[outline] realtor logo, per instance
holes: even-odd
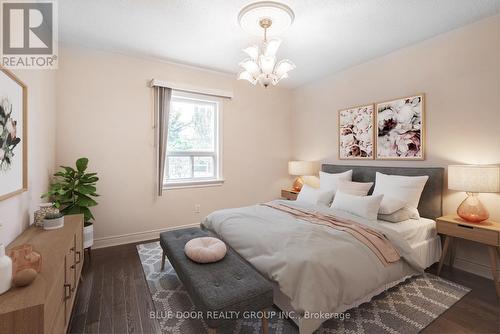
[[[19,1],[1,1],[1,15],[2,21],[1,28],[2,66],[7,68],[26,69],[57,69],[57,16],[56,3],[52,1],[27,2]]]

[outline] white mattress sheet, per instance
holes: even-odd
[[[377,222],[387,228],[399,233],[410,245],[413,248],[417,247],[427,240],[435,238],[437,235],[436,226],[436,222],[433,220],[425,218],[417,219],[412,219],[405,221],[397,223],[392,223],[380,220]]]

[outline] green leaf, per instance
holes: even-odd
[[[98,181],[100,179],[97,177],[92,177],[88,178],[84,177],[80,180],[82,183],[86,183],[86,184],[90,183],[94,183]]]
[[[65,215],[76,214],[80,214],[81,212],[81,210],[79,206],[73,205],[71,205],[64,208],[65,209],[60,210],[61,213]]]
[[[73,175],[76,173],[76,169],[75,171],[72,167],[64,166],[59,166],[64,169],[68,174]]]
[[[88,163],[88,158],[79,158],[76,162],[76,166],[79,172],[83,172],[87,169]]]
[[[90,210],[91,209],[86,208],[82,208],[82,211],[84,215],[84,218],[85,222],[88,222],[92,220],[96,220],[95,219],[93,215]]]
[[[91,185],[79,184],[76,188],[79,193],[86,194],[90,194],[95,193],[96,189],[96,187]]]
[[[96,201],[89,197],[85,195],[81,194],[79,194],[76,204],[80,206],[87,207],[96,206],[98,203]]]

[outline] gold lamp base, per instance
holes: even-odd
[[[479,223],[488,219],[489,217],[489,213],[487,209],[481,202],[478,197],[477,193],[471,193],[467,192],[467,197],[460,205],[457,210],[457,213],[460,217],[468,222],[475,223]]]
[[[302,188],[304,183],[301,177],[297,177],[294,182],[292,186],[293,191],[300,192],[300,191]]]

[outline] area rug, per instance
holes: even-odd
[[[417,333],[426,327],[441,314],[467,294],[471,289],[430,274],[426,273],[417,277],[411,278],[379,295],[370,301],[346,312],[351,318],[347,320],[332,319],[325,322],[315,333],[348,333],[355,334],[384,333],[402,333],[406,334]],[[164,270],[160,272],[161,264],[162,250],[158,242],[137,245],[138,252],[156,311],[150,315],[158,320],[162,333],[176,334],[197,333],[206,333],[207,327],[203,321],[195,317],[195,308],[170,263],[166,261]],[[232,321],[218,333],[256,334],[261,333],[261,323],[259,319],[243,319]],[[269,320],[269,332],[275,334],[298,333],[298,328],[291,320],[281,316],[275,316]],[[276,307],[273,311],[280,312]]]

